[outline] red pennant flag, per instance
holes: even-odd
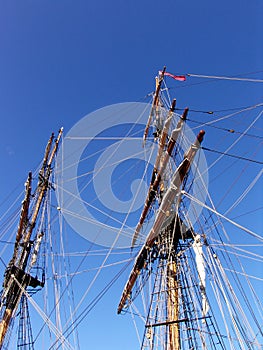
[[[166,72],[164,72],[164,76],[168,76],[176,80],[181,81],[185,81],[186,79],[187,78],[183,75],[174,75],[170,73]],[[162,74],[162,71],[159,71],[159,74]]]

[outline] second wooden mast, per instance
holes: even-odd
[[[5,274],[1,304],[2,316],[0,323],[0,349],[2,349],[11,321],[15,316],[24,291],[28,286],[35,288],[44,286],[44,280],[40,280],[30,274],[30,270],[34,264],[39,250],[39,246],[41,242],[41,232],[33,242],[32,235],[34,231],[38,217],[48,189],[50,188],[50,179],[54,158],[58,148],[59,142],[61,138],[63,129],[60,129],[56,140],[54,142],[54,134],[52,134],[47,144],[41,169],[39,173],[39,178],[37,188],[35,194],[35,202],[32,208],[32,214],[29,213],[31,207],[30,203],[32,196],[32,173],[29,174],[26,184],[25,197],[22,205],[19,223],[16,236],[16,240],[12,257],[6,269]]]

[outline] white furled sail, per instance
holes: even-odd
[[[195,254],[195,258],[197,270],[200,282],[200,289],[202,300],[202,313],[203,317],[205,317],[209,309],[208,300],[207,302],[206,293],[206,278],[205,265],[205,261],[203,253],[203,246],[201,240],[201,235],[197,234],[194,239],[193,245],[192,246]]]

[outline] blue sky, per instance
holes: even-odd
[[[162,2],[154,1],[126,1],[124,6],[123,1],[76,1],[42,1],[38,2],[28,1],[1,1],[0,22],[0,43],[1,47],[0,68],[0,97],[1,119],[5,126],[1,141],[1,157],[5,157],[6,175],[12,173],[14,162],[18,169],[28,169],[32,162],[21,161],[26,147],[39,151],[50,131],[63,125],[67,130],[82,117],[93,110],[109,104],[125,101],[138,101],[153,89],[152,78],[160,68],[166,65],[170,71],[177,73],[194,73],[231,76],[260,71],[262,67],[262,1],[234,1],[215,4],[209,1],[196,2],[166,1]],[[228,84],[219,82],[196,86],[197,80],[193,78],[188,81],[188,88],[179,88],[176,94],[179,105],[183,107],[187,104],[197,108],[214,109],[240,106],[240,94],[244,105],[249,105],[258,101],[261,96],[261,85],[245,83]],[[248,76],[256,78],[263,73],[258,73]],[[233,88],[239,92],[233,93]]]
[[[261,0],[248,1],[238,0],[216,2],[212,1],[146,0],[136,1],[107,0],[87,1],[34,1],[0,0],[0,114],[2,130],[0,142],[1,176],[0,192],[2,201],[19,184],[23,184],[27,172],[38,164],[50,133],[63,126],[66,132],[81,118],[94,110],[110,104],[131,101],[140,101],[154,89],[154,76],[165,64],[169,72],[177,74],[199,74],[223,76],[239,76],[258,79],[263,79],[263,47],[262,32],[263,4]],[[171,82],[172,92],[176,97],[178,107],[183,108],[187,105],[196,110],[221,110],[249,106],[262,102],[262,83],[215,81],[188,77],[185,83]],[[104,305],[100,304],[98,312],[88,317],[91,323],[87,326],[91,334],[97,332],[96,339],[90,336],[89,341],[93,348],[101,350],[107,343],[108,349],[123,348],[117,341],[118,333],[130,333],[123,325],[127,323],[119,317],[110,333],[117,331],[110,341],[106,339],[107,327],[115,314],[116,306],[104,316]],[[112,298],[118,298],[122,288],[122,284],[113,290]],[[251,132],[262,135],[262,122]],[[96,321],[101,322],[101,317],[105,317],[102,329],[98,330]],[[105,333],[105,338],[98,344],[99,332]],[[262,205],[262,198],[258,193],[257,206]],[[207,136],[207,147],[211,146],[212,138]]]

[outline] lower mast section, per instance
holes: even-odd
[[[180,289],[179,270],[178,266],[179,262],[176,251],[179,239],[180,231],[178,221],[175,225],[175,218],[170,225],[162,232],[154,248],[157,253],[157,268],[152,295],[149,308],[149,313],[147,319],[142,349],[151,349],[180,350],[180,323],[184,321],[180,316],[179,297],[181,293]],[[154,259],[152,256],[152,263]]]
[[[173,258],[167,265],[167,302],[168,324],[169,345],[168,350],[180,350],[180,330],[178,321],[179,317],[179,311],[178,292],[177,269],[176,261]]]
[[[142,343],[141,350],[196,350],[194,349],[211,350],[226,349],[217,328],[216,322],[210,313],[204,313],[202,307],[202,293],[196,268],[195,259],[192,248],[197,236],[191,227],[185,233],[184,228],[178,219],[174,219],[161,233],[147,258],[148,264],[148,270],[141,273],[139,283],[135,287],[135,295],[136,293],[136,288],[141,288],[146,273],[150,274],[148,282],[152,285],[150,301],[147,304],[148,311]],[[146,297],[144,294],[143,299],[145,303]],[[136,311],[139,303],[134,308]]]

